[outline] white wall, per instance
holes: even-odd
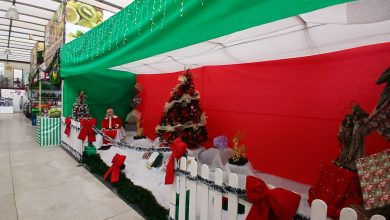
[[[0,64],[3,64],[4,66],[4,75],[1,76],[9,79],[9,86],[12,87],[12,83],[14,79],[14,69],[18,69],[23,70],[23,79],[20,79],[21,82],[26,82],[26,79],[28,82],[28,74],[25,74],[30,72],[30,64],[28,63],[9,62],[8,63],[4,61],[0,61]],[[7,64],[10,64],[12,68],[11,70],[5,68],[9,65]],[[27,77],[27,79],[24,78]]]
[[[9,77],[13,78],[13,69],[22,69],[23,71],[23,73],[29,73],[30,71],[30,64],[28,63],[24,63],[10,62],[0,61],[0,63],[3,63],[5,67],[9,64],[12,66],[12,71],[5,69],[4,77]]]
[[[22,110],[20,106],[22,97],[23,97],[23,100],[27,100],[26,93],[24,90],[2,89],[1,90],[1,97],[8,98],[12,98],[13,100],[13,106],[9,106],[5,107],[6,106],[1,106],[0,113],[4,113],[21,112]]]

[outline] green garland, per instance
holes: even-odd
[[[145,218],[151,220],[157,220],[166,219],[166,216],[168,216],[168,210],[163,207],[158,203],[153,195],[150,191],[143,188],[139,186],[133,184],[133,182],[126,177],[124,173],[120,173],[120,181],[111,185],[117,190],[118,194],[124,198],[128,203],[136,204],[140,209],[144,215]],[[90,172],[99,176],[103,177],[106,172],[109,168],[103,161],[100,157],[100,155],[89,155],[83,154],[83,163],[88,167]]]
[[[152,193],[148,190],[136,185],[130,180],[121,172],[120,175],[120,181],[111,185],[115,188],[119,195],[125,199],[127,203],[135,204],[139,207],[143,214],[146,219],[151,220],[157,220],[166,219],[168,215],[168,210],[161,206],[156,200]],[[83,162],[88,168],[90,172],[99,176],[103,177],[106,172],[109,168],[103,161],[98,154],[92,155],[88,155],[83,152]],[[298,214],[294,216],[294,220],[308,220],[308,217],[302,216]],[[238,210],[238,214],[243,214],[245,208],[239,203]],[[223,208],[226,210],[227,208],[227,203],[225,203]],[[189,192],[187,192],[187,200],[189,197]],[[178,214],[178,210],[176,210],[176,217]],[[189,211],[186,211],[187,216]],[[176,199],[178,201],[178,195]]]

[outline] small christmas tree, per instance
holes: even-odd
[[[229,159],[229,163],[233,164],[234,165],[242,166],[246,164],[248,161],[246,157],[246,149],[244,144],[240,144],[241,139],[243,138],[243,134],[239,131],[240,132],[236,133],[233,139],[233,157]]]
[[[199,105],[200,97],[198,92],[194,86],[192,76],[188,69],[184,74],[180,76],[178,85],[172,90],[169,102],[165,104],[163,116],[160,123],[156,128],[157,135],[160,139],[162,145],[170,145],[177,137],[181,137],[183,141],[187,144],[189,149],[196,149],[207,140],[207,132],[205,127],[206,123],[206,117]]]
[[[77,121],[79,121],[83,118],[90,118],[90,114],[89,111],[88,106],[85,102],[85,98],[84,91],[80,91],[79,95],[76,99],[75,103],[73,105],[73,109],[72,118]]]

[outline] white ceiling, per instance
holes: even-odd
[[[12,20],[5,18],[5,13],[12,5],[12,0],[0,0],[0,60],[20,61],[25,62],[30,62],[31,51],[37,41],[44,41],[44,33],[45,27],[55,11],[59,6],[62,1],[60,0],[16,0],[15,3],[16,8],[19,13],[19,20]],[[78,0],[114,13],[119,11],[124,7],[125,7],[134,0]],[[9,47],[11,51],[11,55],[8,56],[4,54],[5,49]],[[28,38],[32,35],[32,40]]]
[[[155,74],[181,71],[186,68],[196,68],[206,66],[225,65],[275,60],[313,55],[331,52],[368,45],[390,42],[390,0],[359,0],[343,4],[333,6],[266,24],[251,28],[190,46],[111,68],[115,70],[126,71],[141,74]]]

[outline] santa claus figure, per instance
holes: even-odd
[[[103,133],[108,136],[112,138],[117,140],[121,140],[125,135],[125,132],[122,125],[122,121],[119,116],[118,116],[114,114],[114,110],[112,108],[108,108],[106,113],[106,117],[102,120],[101,128]],[[109,145],[109,141],[104,138],[103,139],[103,145]]]

